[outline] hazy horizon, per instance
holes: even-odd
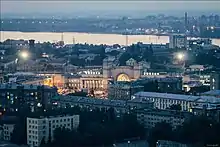
[[[196,16],[194,15],[211,14],[220,14],[219,5],[220,7],[220,1],[135,1],[137,2],[131,1],[62,1],[64,2],[58,1],[21,1],[23,0],[17,1],[5,0],[1,2],[1,13],[2,17],[23,17],[21,16],[30,17],[50,17],[54,16],[67,17],[71,17],[82,16],[87,17],[99,15],[100,16],[122,16],[141,17],[154,14],[160,14],[180,16],[185,12],[189,12],[189,15]]]

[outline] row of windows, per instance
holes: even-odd
[[[37,140],[38,138],[38,136],[30,135],[29,134],[29,139],[33,139]]]
[[[38,146],[38,142],[36,141],[29,141],[29,145],[31,145]]]
[[[59,119],[55,120],[52,120],[52,123],[56,123],[55,122],[57,123],[62,122],[70,121],[70,118],[65,119],[67,118],[62,119],[58,120]],[[51,122],[50,120],[49,122]]]
[[[38,132],[39,131],[33,131],[29,130],[30,135],[32,132],[32,134],[36,134],[37,136]]]

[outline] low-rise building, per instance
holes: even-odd
[[[145,101],[143,100],[148,100],[152,102],[154,102],[154,106],[159,109],[165,109],[169,107],[174,104],[180,104],[183,111],[190,111],[193,106],[196,105],[200,104],[205,105],[209,104],[210,105],[220,105],[220,99],[217,98],[212,96],[194,96],[190,95],[174,94],[163,93],[149,92],[138,92],[132,96],[132,99],[139,99]]]
[[[114,108],[117,113],[121,114],[129,111],[130,110],[138,109],[143,108],[153,108],[153,103],[148,101],[149,100],[143,101],[139,101],[138,99],[128,100],[129,101],[122,100],[118,100],[100,99],[86,97],[72,96],[60,96],[56,102],[54,103],[59,103],[60,107],[68,107],[68,106],[72,107],[77,106],[84,107],[92,109],[98,108],[101,109],[105,109]]]
[[[144,90],[144,86],[135,84],[136,83],[126,82],[109,82],[108,87],[108,98],[111,99],[129,100],[131,99],[131,95],[132,95],[140,91],[143,91]]]
[[[174,128],[182,124],[185,120],[191,116],[191,113],[189,112],[185,112],[172,110],[168,110],[150,109],[141,109],[136,111],[137,115],[137,119],[140,123],[140,124],[144,125],[145,128],[150,128],[154,127],[157,123],[164,122],[168,123]]]
[[[191,112],[195,115],[204,116],[211,119],[212,120],[216,120],[214,121],[220,122],[220,104],[199,104],[195,105],[192,107]]]
[[[28,117],[27,120],[27,144],[31,147],[35,147],[40,146],[40,144],[43,138],[47,143],[50,138],[52,142],[54,136],[53,136],[55,128],[64,128],[72,130],[77,128],[79,125],[79,115],[74,115],[72,116],[64,116],[46,117],[32,118]]]

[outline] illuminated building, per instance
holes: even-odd
[[[113,57],[109,57],[109,58],[104,59],[102,67],[91,66],[89,67],[79,68],[76,72],[72,73],[58,74],[50,73],[52,74],[44,74],[42,73],[43,76],[47,76],[50,77],[46,80],[45,80],[44,84],[50,86],[55,86],[59,89],[68,89],[72,91],[80,91],[84,89],[86,89],[89,91],[94,91],[94,93],[100,93],[98,94],[102,96],[100,97],[106,97],[104,96],[108,88],[108,82],[111,81],[125,82],[124,81],[130,82],[135,81],[138,79],[147,77],[148,78],[164,78],[168,76],[171,77],[178,77],[183,75],[176,73],[157,72],[149,71],[148,71],[150,67],[149,63],[142,61],[137,63],[133,58],[132,60],[132,58],[127,61],[125,66],[118,66],[117,61],[118,60]]]
[[[131,110],[145,108],[153,108],[153,102],[147,101],[149,100],[143,101],[141,101],[137,99],[127,100],[119,100],[101,99],[94,98],[75,96],[59,96],[58,101],[56,99],[56,104],[57,102],[60,107],[72,107],[76,106],[83,107],[90,109],[95,109],[99,108],[101,110],[105,109],[107,110],[110,108],[114,108],[114,109],[117,113],[122,114],[130,111]]]
[[[5,110],[9,109],[15,111],[16,111],[21,107],[26,104],[32,108],[33,109],[40,106],[41,107],[46,108],[48,103],[50,103],[50,99],[57,94],[57,89],[54,87],[50,87],[38,85],[22,85],[13,83],[11,84],[1,84],[0,87],[0,101],[1,107],[5,109]]]

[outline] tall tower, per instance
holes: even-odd
[[[60,46],[64,46],[64,35],[62,31],[61,38],[60,43],[59,41]]]
[[[126,33],[126,47],[128,47],[128,35]]]
[[[186,11],[185,13],[185,18],[184,16],[185,22],[184,26],[185,24],[185,34],[187,32],[188,28],[188,15]]]

